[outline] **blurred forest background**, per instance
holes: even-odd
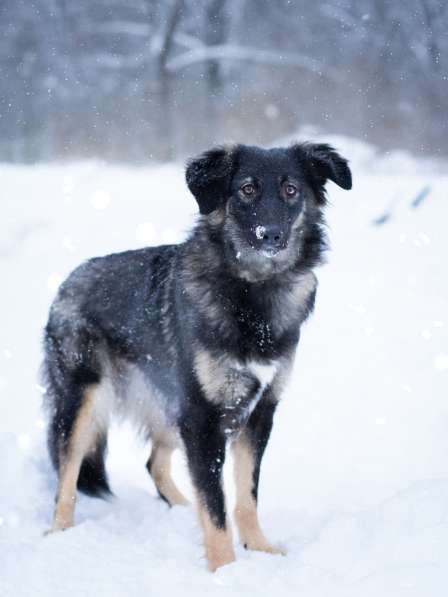
[[[332,0],[312,2],[299,0],[2,0],[0,6],[0,160],[18,162],[95,157],[136,163],[185,157],[215,142],[232,141],[268,143],[307,124],[321,131],[357,136],[382,147],[401,147],[428,154],[448,154],[448,2],[444,0]]]

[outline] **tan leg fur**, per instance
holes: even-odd
[[[155,443],[152,449],[151,456],[147,466],[148,469],[160,494],[168,501],[171,506],[178,505],[188,505],[188,501],[176,486],[171,476],[171,458],[173,450],[171,447]]]
[[[236,504],[234,514],[241,542],[247,549],[266,552],[273,554],[284,554],[284,551],[271,545],[262,532],[258,519],[257,509],[257,505],[252,493],[254,464],[254,456],[253,451],[248,440],[243,434],[238,437],[233,444],[234,462],[234,467],[236,487]]]
[[[205,506],[204,507],[198,499],[198,513],[200,522],[203,529],[205,547],[208,569],[213,572],[220,567],[235,561],[235,554],[233,544],[231,528],[227,523],[225,529],[218,528],[213,522]]]
[[[92,417],[93,405],[96,386],[91,386],[85,390],[83,403],[78,412],[76,421],[73,428],[69,441],[67,452],[60,465],[58,491],[52,527],[51,531],[64,530],[73,526],[77,483],[79,473],[83,459],[92,445],[94,438],[94,427]]]

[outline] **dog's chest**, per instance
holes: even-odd
[[[258,313],[248,308],[239,308],[235,314],[235,320],[238,330],[238,334],[243,344],[248,346],[245,349],[262,355],[266,352],[273,346],[274,342],[273,318],[269,316],[270,314],[264,312]]]
[[[229,371],[227,376],[230,382],[223,390],[223,395],[224,399],[220,405],[220,424],[223,431],[226,435],[232,435],[245,425],[250,415],[253,411],[258,403],[267,387],[271,384],[278,370],[278,364],[275,362],[265,364],[253,361],[240,368],[239,367],[234,371]]]
[[[237,289],[233,295],[231,291],[222,304],[221,320],[227,332],[223,338],[223,349],[232,347],[243,358],[262,361],[276,357],[287,352],[297,343],[300,324],[306,316],[308,311],[308,300],[315,286],[308,285],[308,279],[304,277],[300,282],[289,286],[272,288],[268,285],[257,287],[248,287],[247,291]]]
[[[206,351],[199,351],[196,356],[195,363],[195,369],[197,377],[207,400],[216,405],[220,418],[221,427],[227,435],[232,434],[244,425],[265,391],[273,381],[279,370],[279,362],[274,360],[268,361],[248,361],[244,362],[227,357],[216,357]]]

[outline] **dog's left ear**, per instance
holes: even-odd
[[[346,159],[341,156],[328,144],[301,143],[293,146],[293,150],[310,173],[315,180],[322,185],[329,179],[342,188],[349,191],[352,187],[352,175]]]
[[[186,170],[186,181],[189,189],[198,202],[200,213],[206,215],[223,205],[229,193],[231,179],[235,163],[236,147],[229,147],[221,146],[209,150],[188,162]]]

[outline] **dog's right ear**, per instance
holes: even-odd
[[[199,156],[190,160],[187,164],[186,173],[186,181],[189,189],[196,199],[198,203],[200,213],[204,215],[209,214],[218,208],[223,205],[229,194],[231,180],[234,169],[236,153],[236,147],[226,147],[222,146],[211,149],[205,152]]]

